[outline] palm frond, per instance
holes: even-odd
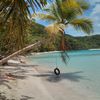
[[[77,1],[82,9],[83,10],[88,10],[90,6],[90,4],[84,0],[77,0]]]
[[[1,21],[5,21],[3,23],[7,22],[8,18],[10,17],[14,10],[18,10],[17,14],[18,13],[21,13],[26,20],[29,19],[29,15],[31,18],[31,10],[29,9],[32,9],[35,13],[36,8],[39,8],[37,7],[42,8],[43,5],[44,7],[47,3],[47,0],[4,0],[6,1],[2,0],[0,2],[0,16],[3,15],[3,17],[1,18],[5,19]]]
[[[74,9],[67,9],[67,11],[64,7],[63,12],[63,19],[64,19],[68,22],[76,18],[77,18],[77,14]],[[65,21],[64,23],[66,23]]]
[[[46,27],[45,30],[52,36],[53,36],[57,34],[59,34],[59,32],[63,32],[63,30],[65,27],[65,25],[63,24],[56,23],[52,24]]]
[[[52,21],[52,22],[56,21],[56,17],[52,15],[48,14],[38,13],[35,14],[34,15],[33,13],[32,18],[39,18],[43,20]]]
[[[63,13],[62,10],[62,4],[61,0],[55,0],[55,4],[57,11],[58,15],[59,13],[60,18],[62,18]],[[61,19],[61,20],[62,20],[63,19]]]
[[[56,4],[52,4],[50,10],[51,10],[50,14],[54,15],[56,17],[57,21],[61,22],[59,21],[61,21],[61,17],[58,11],[57,5]]]
[[[69,21],[76,18],[78,16],[82,15],[85,9],[86,11],[89,7],[89,4],[84,0],[62,0],[62,3],[61,0],[56,0],[55,5],[58,7],[56,8],[59,15],[61,19],[62,23],[64,23],[64,19],[67,19],[65,20]]]
[[[75,9],[73,10],[79,14],[82,14],[83,13],[81,7],[77,1],[78,0],[63,0],[62,4],[64,8],[69,9]]]
[[[24,38],[27,34],[26,29],[27,31],[27,26],[31,24],[28,23],[30,23],[31,11],[30,9],[34,10],[32,11],[35,12],[36,8],[41,8],[47,4],[47,0],[0,0],[0,31],[2,27],[6,27],[7,33],[7,38],[4,38],[8,40],[7,41],[11,41],[9,40],[13,41],[14,38],[16,43],[16,45],[15,46],[19,48],[23,47],[24,42]],[[11,44],[9,42],[7,43]]]
[[[78,29],[76,30],[81,30],[86,33],[88,34],[93,33],[93,24],[91,20],[82,18],[80,19],[76,19],[69,23],[74,26],[74,28]]]
[[[62,0],[63,2],[63,4],[67,5],[69,7],[74,7],[75,8],[80,6],[78,5],[76,0]]]

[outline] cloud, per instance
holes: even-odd
[[[93,24],[94,24],[94,33],[96,33],[96,34],[99,33],[100,34],[100,4],[98,3],[96,4],[97,1],[99,1],[99,0],[95,0],[94,4],[95,3],[95,6],[92,8],[92,11],[90,15],[90,18],[93,20]],[[94,1],[94,0],[93,0]],[[93,2],[92,3],[93,3]]]
[[[100,4],[97,4],[93,9],[91,15],[91,17],[97,25],[100,24],[100,9],[99,11],[100,7]]]
[[[96,4],[93,10],[92,15],[100,15],[100,4]]]
[[[100,27],[100,24],[98,24],[98,27]]]
[[[91,5],[100,4],[100,0],[87,0],[89,1]]]

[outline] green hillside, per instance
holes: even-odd
[[[64,44],[68,45],[70,51],[71,50],[78,50],[89,49],[96,48],[100,48],[100,35],[87,36],[81,37],[74,37],[66,34],[65,37],[66,43]],[[42,25],[36,23],[32,24],[31,28],[28,28],[30,29],[26,31],[29,33],[32,33],[27,35],[25,40],[26,42],[25,44],[26,46],[35,42],[43,39],[45,38],[49,39],[47,38],[47,34],[45,30],[43,29],[46,28]],[[56,39],[56,42],[54,42],[51,40],[48,42],[43,43],[43,45],[39,47],[33,48],[33,51],[39,52],[48,51],[59,50],[59,39]],[[10,43],[6,44],[8,43],[4,41],[4,38],[2,34],[0,34],[0,54],[6,55],[10,52],[8,51],[12,51],[9,49],[15,50],[12,52],[16,51],[16,48],[14,48],[16,43],[14,41]],[[2,32],[0,32],[0,33],[4,33]],[[2,40],[3,38],[3,42]]]
[[[74,37],[70,35],[67,35],[66,33],[65,37],[66,43],[69,47],[70,50],[74,50],[89,49],[96,48],[100,48],[100,35],[85,36],[83,37]],[[42,38],[46,36],[47,34],[44,30],[44,26],[40,25],[41,24],[36,24],[36,26],[32,28],[33,32],[32,30],[33,37],[32,35],[32,40],[37,40]],[[45,44],[39,48],[37,49],[40,51],[44,51],[55,50],[59,50],[58,43],[52,44],[52,43],[49,45]]]
[[[75,37],[66,35],[66,39],[68,39],[69,45],[72,50],[86,49],[99,48],[100,48],[100,35],[84,36],[85,37]]]

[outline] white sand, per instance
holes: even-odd
[[[2,84],[0,80],[0,92],[4,92],[7,97],[11,100],[11,99],[20,100],[100,100],[100,97],[95,96],[91,91],[88,91],[88,89],[79,86],[78,82],[74,82],[70,80],[67,79],[65,75],[65,77],[61,75],[60,77],[56,77],[52,72],[53,69],[48,67],[47,68],[42,66],[40,66],[26,65],[22,67],[22,65],[20,66],[6,66],[2,69],[0,69],[6,73],[10,72],[11,73],[14,75],[18,76],[13,79],[15,80],[9,80],[9,82],[2,81]],[[3,73],[1,76],[2,76],[5,74]],[[63,72],[64,74],[64,71]],[[19,76],[21,77],[18,77]]]

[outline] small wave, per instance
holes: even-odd
[[[90,50],[100,50],[100,48],[98,49],[87,49]]]

